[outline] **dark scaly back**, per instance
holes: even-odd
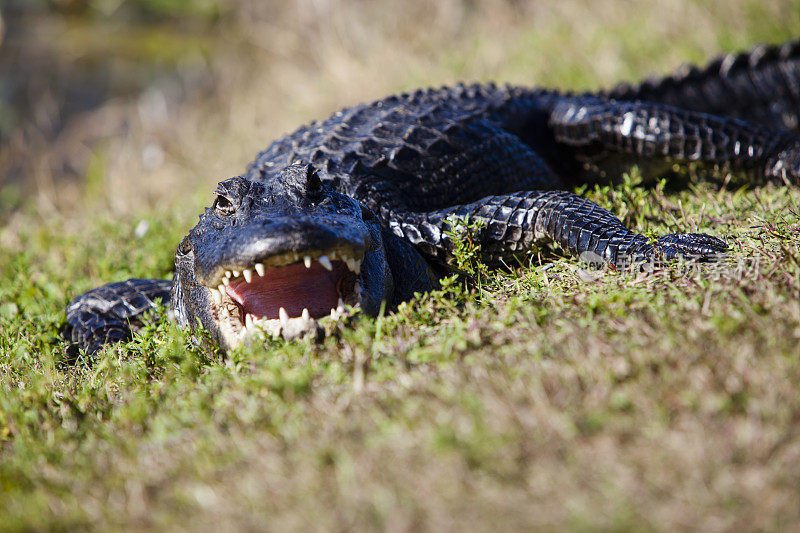
[[[780,45],[760,45],[746,52],[724,55],[713,60],[703,68],[685,65],[669,76],[645,80],[637,85],[620,84],[604,94],[618,100],[640,100],[662,103],[690,110],[733,117],[774,128],[781,128],[800,133],[800,40],[793,40]]]
[[[420,154],[436,155],[438,164],[450,151],[455,154],[464,149],[456,138],[463,133],[467,124],[483,119],[511,133],[518,133],[532,120],[538,119],[543,128],[550,110],[560,97],[555,91],[496,85],[488,83],[424,89],[387,97],[377,101],[340,110],[323,121],[309,123],[275,141],[257,156],[246,171],[249,178],[269,179],[290,163],[299,160],[315,164],[320,172],[321,177],[334,179],[344,192],[351,193],[346,184],[335,179],[349,180],[356,166],[375,168],[389,166],[404,159],[412,159],[424,168],[426,161]]]
[[[388,157],[382,139],[403,139],[414,131],[425,127],[434,137],[438,137],[437,126],[452,120],[463,121],[492,107],[502,106],[508,99],[507,92],[490,84],[485,86],[477,85],[422,89],[412,92],[389,96],[371,103],[361,104],[335,112],[325,120],[311,122],[275,141],[257,156],[248,169],[248,177],[269,178],[296,159],[317,164],[324,177],[332,176],[341,171],[348,172],[357,159],[363,164],[376,164],[381,158]]]

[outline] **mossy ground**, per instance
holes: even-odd
[[[545,249],[498,273],[476,269],[473,284],[449,278],[442,288],[379,318],[355,317],[320,343],[270,341],[226,355],[198,347],[158,312],[132,342],[106,349],[92,361],[73,361],[59,335],[65,305],[74,295],[102,283],[132,277],[169,277],[172,252],[219,177],[239,172],[250,155],[212,176],[219,154],[264,146],[269,138],[249,138],[250,123],[231,125],[232,117],[245,117],[262,79],[253,74],[252,86],[225,89],[224,97],[239,93],[242,104],[201,101],[175,130],[164,171],[182,188],[162,195],[161,175],[148,177],[125,166],[127,146],[110,144],[97,155],[97,188],[76,194],[74,205],[49,212],[46,189],[9,216],[0,244],[0,529],[270,529],[511,530],[534,527],[581,529],[795,529],[800,519],[800,190],[770,186],[739,188],[701,180],[686,187],[640,187],[635,173],[614,186],[589,188],[584,192],[651,237],[675,231],[704,231],[732,244],[728,260],[699,268],[678,264],[653,272],[595,272]],[[761,40],[779,41],[800,32],[800,6],[795,2],[674,2],[648,7],[603,1],[620,15],[612,25],[598,3],[563,2],[545,14],[490,1],[477,7],[449,6],[466,18],[440,36],[414,33],[410,45],[403,31],[420,32],[411,21],[378,20],[391,30],[377,51],[325,48],[325,59],[341,62],[310,78],[287,109],[272,109],[274,122],[287,127],[354,101],[338,73],[373,72],[353,93],[438,83],[453,78],[531,79],[558,86],[586,87],[675,68],[677,59],[701,60],[711,48],[739,48]],[[124,209],[102,205],[119,184],[140,179]],[[405,67],[374,71],[392,52]],[[211,133],[196,127],[203,119],[231,130]],[[591,59],[610,51],[616,52],[608,63]],[[324,87],[331,89],[317,101],[309,94]],[[148,232],[136,236],[141,219],[149,222]],[[491,31],[513,21],[505,35]],[[261,124],[260,134],[279,126]]]

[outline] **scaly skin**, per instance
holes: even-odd
[[[800,105],[800,45],[789,43],[777,48],[759,47],[748,53],[717,59],[703,70],[691,70],[634,87],[620,86],[605,94],[575,94],[488,84],[422,90],[344,109],[322,122],[313,122],[272,143],[249,167],[245,175],[221,182],[216,200],[177,249],[175,277],[169,303],[180,323],[190,327],[200,321],[224,349],[238,345],[251,318],[263,317],[267,331],[292,335],[313,328],[324,310],[336,307],[335,296],[374,315],[384,301],[391,308],[418,291],[429,290],[450,262],[453,248],[448,233],[453,216],[482,225],[477,237],[484,262],[497,264],[543,243],[554,242],[571,254],[617,266],[639,261],[676,258],[709,259],[726,250],[726,244],[712,236],[674,233],[652,242],[626,227],[608,211],[561,188],[616,176],[634,164],[654,175],[676,163],[698,163],[746,174],[756,182],[771,180],[797,184],[800,171],[800,144],[796,135]],[[122,339],[141,311],[138,303],[123,313],[106,311],[116,300],[150,302],[164,295],[165,285],[149,280],[129,280],[125,286],[106,286],[76,298],[67,311],[73,339],[91,352],[107,341]],[[305,291],[304,282],[317,288]]]
[[[603,94],[611,99],[632,101],[636,100],[667,104],[689,110],[733,117],[773,128],[781,128],[796,132],[800,126],[800,67],[797,58],[800,53],[800,41],[792,41],[779,46],[758,46],[747,52],[722,56],[712,61],[704,68],[686,65],[674,74],[663,78],[647,80],[636,85],[622,84]]]

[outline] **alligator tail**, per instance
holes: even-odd
[[[773,128],[782,128],[800,134],[800,39],[773,46],[761,45],[746,52],[726,55],[716,58],[703,68],[685,65],[669,76],[649,79],[635,85],[621,84],[604,93],[608,97],[620,100],[642,100],[667,104],[685,109],[738,118]]]

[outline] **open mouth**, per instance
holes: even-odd
[[[249,334],[258,330],[275,336],[282,335],[287,338],[295,337],[316,327],[315,319],[328,316],[337,317],[345,313],[345,306],[358,306],[361,297],[360,269],[362,260],[343,250],[329,250],[324,254],[309,252],[301,257],[294,253],[281,257],[271,257],[268,261],[255,263],[251,269],[235,270],[224,270],[217,288],[208,288],[216,307],[221,334],[230,348],[237,345]]]

